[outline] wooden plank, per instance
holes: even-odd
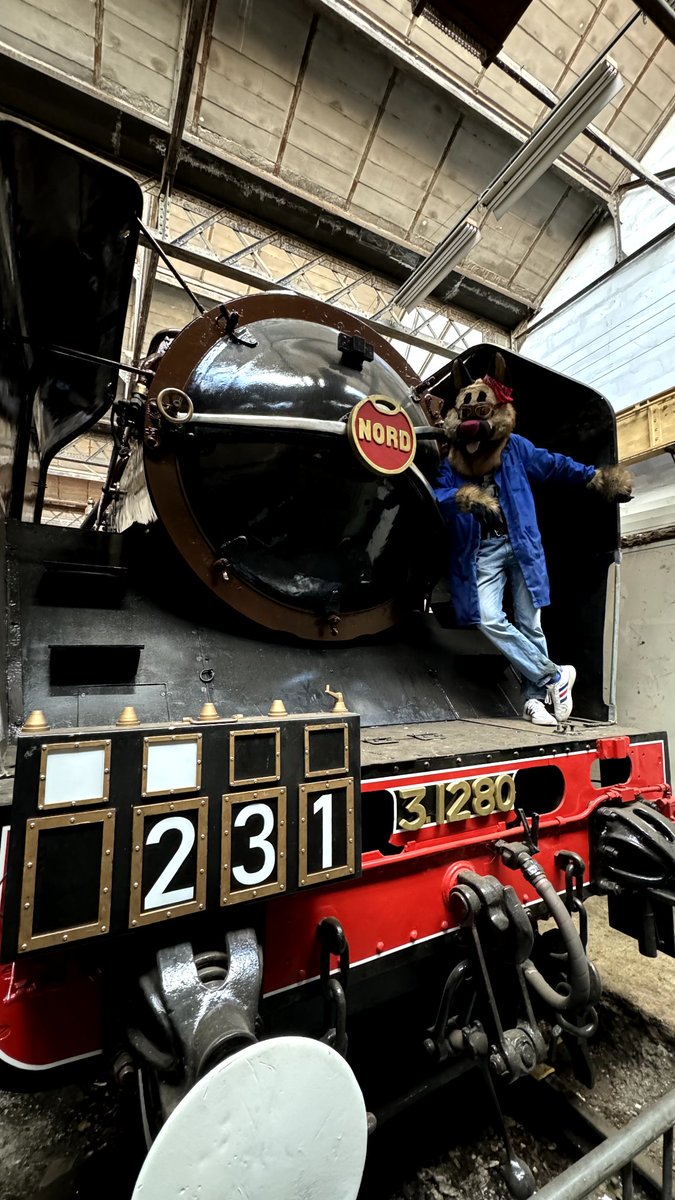
[[[520,122],[524,129],[528,131],[534,128],[544,114],[549,111],[547,107],[530,94],[519,84],[494,65],[491,65],[481,80],[480,91],[486,99],[498,105],[503,113]]]
[[[93,5],[79,1],[74,10],[71,0],[59,0],[53,11],[64,15],[52,15],[52,5],[48,11],[22,0],[3,0],[0,7],[1,35],[6,43],[20,50],[25,50],[40,61],[53,64],[82,78],[82,67],[89,72],[93,72],[94,48],[95,10]]]
[[[62,72],[67,76],[89,83],[93,79],[94,43],[92,38],[92,47],[91,62],[83,63],[76,62],[71,58],[67,58],[34,41],[19,35],[13,30],[9,30],[0,24],[0,45],[5,45],[18,52],[36,60],[42,64]]]
[[[356,146],[331,137],[327,131],[319,129],[314,123],[307,123],[296,115],[289,135],[288,146],[293,146],[314,156],[318,161],[328,164],[333,168],[350,176],[350,182],[358,164],[360,156],[360,148],[357,142]]]
[[[64,24],[77,31],[83,32],[89,36],[93,36],[95,23],[95,9],[90,0],[3,0],[2,7],[3,21],[20,9],[29,9],[41,17],[48,16]],[[13,27],[14,19],[6,22]]]
[[[253,75],[250,80],[251,90],[241,87],[233,87],[222,77],[208,71],[206,76],[200,118],[200,127],[210,128],[227,136],[227,130],[231,117],[237,118],[249,125],[260,130],[265,136],[266,143],[270,134],[280,138],[285,124],[287,110],[293,89],[288,85],[284,85],[287,92],[285,99],[275,91],[266,92],[263,79],[258,83]],[[254,141],[252,148],[257,149]]]
[[[382,228],[389,229],[400,235],[406,232],[415,214],[416,206],[407,206],[400,203],[391,195],[386,196],[360,182],[354,193],[352,205],[352,212],[357,216],[361,215],[366,221],[375,222]]]
[[[413,78],[399,74],[388,99],[373,147],[373,152],[380,138],[409,155],[418,162],[420,171],[425,166],[433,171],[436,167],[446,146],[449,134],[457,120],[459,110],[453,103]]]
[[[373,16],[378,24],[392,28],[406,35],[412,19],[412,11],[408,0],[360,0],[360,6]]]
[[[251,112],[248,120],[232,112],[228,112],[217,104],[205,98],[202,105],[200,121],[200,136],[206,140],[209,132],[216,136],[217,143],[229,148],[238,159],[252,160],[263,166],[271,166],[276,160],[283,123],[283,114],[269,106],[270,113],[274,112],[276,130],[271,130],[253,122]],[[260,114],[255,114],[260,121]]]
[[[429,20],[419,20],[415,22],[409,37],[410,42],[438,66],[450,72],[469,85],[475,86],[483,69],[479,58],[449,36]]]
[[[312,102],[318,101],[367,129],[371,126],[391,72],[391,65],[388,59],[365,40],[355,38],[348,28],[322,21],[318,28],[303,85],[303,95]]]
[[[126,20],[110,12],[106,9],[104,20],[104,65],[106,52],[115,51],[125,56],[135,65],[141,64],[145,70],[162,76],[166,79],[173,81],[176,65],[176,52],[170,45],[140,29]]]
[[[214,36],[212,40],[204,86],[204,94],[227,107],[233,91],[242,94],[241,105],[246,105],[245,95],[249,95],[266,100],[286,112],[293,92],[293,85],[280,73],[265,67],[225,44]],[[243,115],[242,108],[235,109]]]
[[[414,216],[423,199],[428,178],[413,168],[406,174],[406,155],[402,159],[397,155],[388,166],[382,166],[373,158],[363,166],[360,182],[386,197],[395,196],[398,202],[410,208]]]
[[[299,148],[289,141],[285,152],[281,172],[282,177],[289,179],[301,186],[307,187],[310,179],[312,191],[316,193],[324,190],[330,193],[332,197],[344,201],[349,191],[352,180],[352,172],[341,171],[330,162],[322,158],[320,146],[316,145],[313,153]]]
[[[295,83],[306,42],[312,13],[302,0],[255,0],[255,4],[236,4],[228,0],[221,0],[216,11],[213,32],[213,37],[263,67],[279,74],[291,84]]]
[[[102,59],[102,78],[121,87],[125,99],[134,101],[142,108],[162,117],[166,117],[170,109],[173,87],[172,81],[115,49],[107,43],[104,36]]]
[[[528,34],[542,47],[555,49],[555,56],[561,61],[558,70],[560,75],[564,64],[569,62],[579,42],[579,29],[572,29],[564,20],[562,16],[534,0],[528,7],[518,23],[521,30]]]
[[[541,44],[524,29],[521,23],[515,27],[508,39],[505,48],[510,58],[519,63],[537,64],[534,72],[539,80],[555,91],[559,80],[564,70],[564,63],[551,51],[549,47]]]
[[[330,139],[353,150],[359,156],[366,143],[368,132],[376,115],[377,105],[364,101],[361,120],[357,122],[337,109],[331,104],[321,102],[303,88],[296,110],[295,119],[302,121]]]
[[[109,14],[115,15],[137,29],[143,31],[172,49],[177,50],[180,37],[182,9],[182,0],[106,0],[106,20]]]

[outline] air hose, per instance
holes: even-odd
[[[586,1008],[591,998],[592,983],[589,962],[582,942],[571,915],[543,869],[531,856],[522,844],[500,841],[497,846],[505,864],[512,869],[519,869],[544,902],[560,933],[567,957],[569,993],[563,995],[550,985],[530,959],[526,959],[522,965],[523,973],[528,985],[548,1007],[558,1012]]]

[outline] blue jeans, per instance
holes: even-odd
[[[534,606],[521,569],[507,536],[496,536],[482,540],[477,557],[477,580],[482,632],[505,656],[522,678],[522,701],[532,698],[544,700],[546,696],[546,685],[557,679],[559,668],[548,656],[547,643],[541,626],[540,611]],[[510,623],[502,607],[506,582],[510,581],[515,623]]]

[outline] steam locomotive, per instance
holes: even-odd
[[[425,1084],[480,1070],[496,1104],[495,1084],[538,1070],[562,1038],[583,1078],[601,983],[587,952],[585,900],[590,891],[608,894],[610,919],[648,954],[675,953],[672,802],[665,735],[624,729],[613,722],[618,514],[588,493],[537,497],[554,598],[545,623],[552,656],[578,665],[575,718],[566,728],[544,732],[520,720],[516,681],[476,631],[455,628],[450,597],[439,592],[447,542],[431,490],[444,451],[438,423],[454,396],[450,371],[423,382],[382,336],[353,315],[300,295],[276,292],[234,300],[154,338],[125,399],[114,395],[138,233],[141,196],[134,180],[19,123],[0,124],[1,283],[2,545],[8,619],[3,632],[8,684],[3,706],[9,785],[0,807],[1,949],[0,1085],[36,1086],[103,1053],[117,1078],[137,1091],[148,1150],[133,1194],[149,1197],[245,1195],[356,1197],[370,1131]],[[504,350],[518,406],[519,430],[536,443],[600,466],[617,458],[613,410],[599,393]],[[115,447],[102,497],[80,530],[39,524],[52,456],[110,409]],[[515,1196],[530,1195],[534,1184],[505,1135],[505,1173]],[[460,355],[474,378],[489,370],[495,348],[480,345]]]

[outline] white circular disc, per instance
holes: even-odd
[[[350,1066],[331,1048],[313,1039],[288,1036],[253,1044],[215,1067],[191,1089],[168,1118],[151,1147],[135,1185],[132,1200],[272,1200],[356,1200],[366,1156],[367,1117],[363,1096]]]

